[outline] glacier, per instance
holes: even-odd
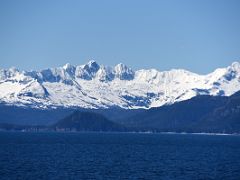
[[[21,71],[15,68],[5,69],[0,69],[0,103],[10,105],[39,108],[77,107],[94,109],[103,108],[117,108],[132,109],[158,107],[189,99],[195,96],[201,95],[224,96],[229,96],[240,90],[240,62],[235,62],[225,68],[220,68],[211,73],[205,75],[201,75],[182,69],[174,69],[167,71],[159,71],[155,69],[144,69],[135,71],[121,63],[113,67],[101,65],[92,60],[83,65],[74,66],[68,63],[62,67],[50,68],[38,71]]]

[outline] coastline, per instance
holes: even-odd
[[[101,134],[155,134],[172,135],[200,135],[217,136],[240,136],[240,133],[214,133],[198,132],[194,133],[184,132],[159,132],[145,131],[139,132],[135,131],[129,132],[125,131],[127,132],[108,131],[51,131],[45,130],[35,131],[17,130],[2,130],[1,128],[0,133],[4,132],[3,133],[7,132],[12,133],[68,133],[66,134],[70,133],[85,134],[89,133],[96,134],[100,133]]]

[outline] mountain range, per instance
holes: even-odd
[[[201,75],[180,69],[176,69],[161,72],[154,69],[134,71],[123,64],[119,64],[114,67],[110,67],[99,65],[95,61],[91,61],[84,65],[74,66],[67,64],[62,67],[45,69],[40,71],[20,71],[16,68],[4,69],[0,69],[0,129],[7,130],[63,130],[86,131],[145,131],[168,132],[191,132],[230,133],[240,133],[240,62],[235,62],[225,68],[220,68],[209,74]]]
[[[40,109],[72,108],[95,109],[107,109],[111,108],[130,109],[148,109],[172,104],[186,100],[199,95],[224,96],[229,96],[240,90],[240,62],[235,62],[225,68],[220,68],[211,73],[205,75],[201,75],[181,69],[175,69],[168,71],[159,71],[155,69],[143,70],[145,69],[135,71],[123,64],[119,64],[114,67],[103,66],[94,61],[91,61],[86,64],[77,66],[67,64],[62,67],[50,68],[38,71],[21,71],[15,68],[5,69],[0,69],[0,104],[5,105],[12,105],[22,107]]]

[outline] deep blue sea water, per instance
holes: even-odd
[[[187,134],[150,134],[128,133],[31,133],[9,132],[0,132],[0,179],[105,179],[162,179],[166,180],[171,179],[224,179],[228,180],[233,179],[240,180],[240,136],[195,135]]]

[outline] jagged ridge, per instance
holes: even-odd
[[[133,71],[132,69],[121,63],[113,67],[109,67],[97,64],[95,61],[89,61],[87,64],[78,66],[67,64],[62,67],[46,69],[41,71],[20,71],[14,67],[7,70],[0,69],[0,102],[22,106],[29,106],[38,108],[57,107],[59,106],[64,107],[102,108],[117,107],[131,109],[156,107],[188,99],[198,95],[215,95],[228,96],[240,90],[240,62],[235,62],[227,68],[216,69],[213,73],[205,75],[200,75],[181,69],[176,69],[161,72],[154,69]]]

